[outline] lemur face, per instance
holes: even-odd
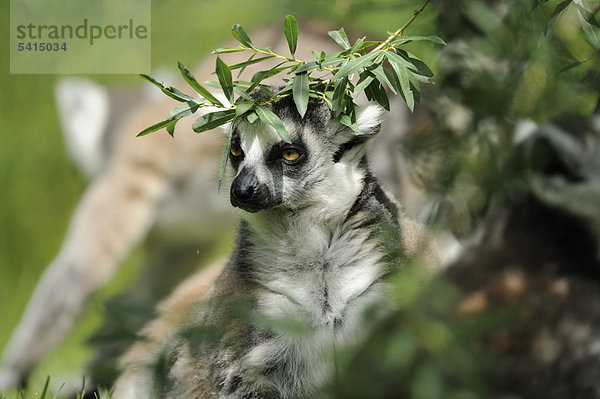
[[[257,120],[253,124],[242,118],[233,128],[232,143],[229,157],[230,175],[233,179],[230,191],[230,198],[232,205],[251,213],[274,208],[294,209],[303,208],[315,204],[316,199],[328,194],[326,190],[335,190],[337,185],[345,184],[333,170],[342,167],[356,167],[364,156],[364,144],[369,137],[378,131],[380,110],[372,110],[368,124],[363,123],[364,133],[359,135],[334,119],[325,103],[311,100],[307,113],[303,119],[298,114],[291,97],[287,97],[273,104],[272,109],[283,122],[291,138],[292,144],[284,142],[272,127]],[[353,176],[341,176],[342,180]]]

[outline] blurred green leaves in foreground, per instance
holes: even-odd
[[[437,3],[439,34],[447,40],[448,46],[440,50],[438,62],[438,84],[430,92],[422,93],[428,104],[420,110],[431,123],[417,125],[415,130],[424,134],[414,134],[404,142],[402,151],[408,159],[409,174],[429,192],[431,200],[428,212],[430,221],[461,236],[469,234],[494,204],[503,198],[518,195],[530,185],[524,171],[510,162],[513,146],[524,138],[522,129],[516,128],[526,122],[540,125],[565,116],[590,116],[597,104],[600,87],[600,52],[583,27],[588,26],[597,33],[597,2],[583,3],[588,13],[581,11],[581,2],[537,1],[478,1],[460,0]]]
[[[600,77],[599,2],[588,1],[459,0],[437,2],[439,35],[449,44],[439,52],[437,86],[423,92],[423,106],[417,109],[412,131],[404,141],[403,151],[412,175],[429,195],[427,213],[431,225],[467,238],[504,210],[507,203],[517,203],[531,194],[562,212],[581,217],[581,225],[594,228],[598,237],[600,191],[599,116]],[[416,293],[406,289],[407,281],[417,281],[411,275],[416,259],[394,278],[394,295],[403,298],[394,312],[379,325],[368,343],[351,355],[349,365],[332,387],[335,398],[504,398],[517,396],[495,392],[493,381],[507,364],[482,349],[481,343],[486,334],[512,327],[519,310],[509,307],[493,307],[476,317],[462,319],[455,313],[460,290],[441,279],[424,282]],[[570,273],[581,273],[576,263],[571,265]],[[538,146],[542,141],[550,144],[549,152]],[[561,248],[545,248],[550,253]]]

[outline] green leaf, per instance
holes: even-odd
[[[586,21],[593,26],[600,28],[600,24],[599,22],[595,17],[595,13],[599,12],[598,11],[592,12],[586,8],[582,0],[573,0],[573,1],[577,8],[579,12],[579,13],[585,20]]]
[[[217,89],[221,89],[221,85],[217,82],[213,81],[204,81],[203,84],[205,84],[207,86]]]
[[[257,106],[255,110],[256,113],[262,122],[266,123],[274,127],[281,139],[287,143],[291,143],[291,140],[289,134],[286,129],[279,117],[269,109],[263,106]]]
[[[342,115],[340,119],[339,118],[340,123],[350,128],[357,133],[361,133],[359,128],[356,122],[352,122],[351,117],[348,115]]]
[[[397,65],[401,65],[412,70],[417,71],[417,67],[403,57],[391,51],[384,52],[386,57],[392,66]]]
[[[291,54],[294,55],[297,47],[298,33],[298,25],[296,19],[291,15],[286,15],[284,23],[284,32]]]
[[[399,65],[398,69],[394,68],[397,76],[400,82],[401,94],[411,112],[413,112],[414,108],[414,98],[413,93],[410,86],[409,72],[407,68],[402,65]]]
[[[352,97],[350,95],[346,95],[344,100],[345,106],[345,114],[351,116],[351,120],[356,123],[356,105],[353,101]],[[350,82],[350,86],[352,87],[352,85]]]
[[[313,55],[316,59],[318,64],[322,63],[325,59],[327,55],[326,54],[324,51],[320,51],[312,50],[311,51]]]
[[[222,180],[229,156],[229,154],[231,147],[231,143],[233,131],[233,122],[229,128],[227,132],[227,136],[226,140],[221,157],[220,158],[218,171],[219,191],[220,189]]]
[[[580,0],[575,0],[575,3],[578,7],[578,15],[580,20],[581,26],[589,42],[595,49],[600,50],[600,30],[598,27],[591,24],[586,17],[586,13],[581,10],[585,10],[586,12],[583,2]]]
[[[47,376],[47,377],[40,395],[40,399],[44,399],[47,393],[48,388],[50,379],[50,376]]]
[[[323,63],[326,59],[327,54],[323,51],[321,51],[318,58],[318,63],[321,68],[323,67]]]
[[[350,53],[358,52],[359,50],[362,46],[364,42],[364,36],[363,38],[359,38],[349,50]]]
[[[387,75],[385,71],[381,65],[376,68],[370,70],[379,80],[385,82],[390,89],[394,94],[397,94],[396,86],[392,82]]]
[[[309,94],[309,89],[308,72],[301,72],[303,73],[296,74],[294,78],[293,89],[293,96],[296,107],[301,117],[304,118],[308,106]]]
[[[237,47],[231,47],[219,48],[212,51],[212,54],[219,54],[232,53],[237,52],[246,51],[246,48],[239,46]]]
[[[347,76],[352,73],[356,72],[362,69],[371,63],[372,59],[376,57],[381,54],[381,50],[376,51],[350,60],[335,73],[334,78],[335,80],[339,80]]]
[[[62,393],[60,392],[64,389],[65,383],[62,383],[56,392],[53,394],[52,399],[58,399],[60,394]],[[41,397],[40,399],[42,399]]]
[[[168,126],[168,125],[172,123],[173,121],[169,119],[162,121],[155,124],[143,130],[139,133],[138,133],[136,137],[140,137],[156,131]]]
[[[411,53],[407,52],[407,56],[409,61],[416,67],[416,72],[421,75],[429,78],[434,76],[432,75],[434,75],[430,68],[421,60],[417,57]]]
[[[253,59],[252,58],[240,63],[229,66],[230,70],[235,70],[240,68],[244,68],[250,65],[254,64],[270,59],[274,58],[275,57],[270,55],[264,57]]]
[[[419,103],[420,101],[420,88],[419,81],[416,76],[420,76],[409,72],[408,77],[409,75],[409,79],[411,90],[412,90],[415,102]]]
[[[200,117],[193,123],[192,128],[194,131],[198,133],[213,129],[226,123],[233,119],[235,117],[236,111],[234,110],[226,110],[224,111],[220,111],[209,113]]]
[[[216,73],[223,92],[228,100],[233,103],[233,89],[232,76],[230,68],[217,56],[216,63]]]
[[[346,50],[350,49],[351,47],[349,40],[345,32],[343,27],[336,31],[329,31],[328,34],[336,43]]]
[[[237,24],[232,27],[232,35],[243,45],[247,47],[252,48],[254,47],[249,37],[244,30],[241,25]]]
[[[235,108],[236,113],[236,117],[240,117],[241,116],[253,108],[255,104],[254,102],[241,102],[236,105],[236,110]]]
[[[442,45],[446,45],[445,41],[439,37],[435,35],[428,36],[402,36],[392,41],[393,44],[400,45],[408,43],[415,41],[428,41],[437,44]]]
[[[396,69],[401,66],[413,71],[422,76],[429,78],[433,76],[433,73],[429,67],[423,62],[415,56],[400,49],[400,55],[390,51],[386,52],[385,55],[388,59],[393,68]],[[421,79],[424,81],[429,81],[429,79]]]
[[[368,47],[381,44],[381,42],[375,41],[364,41],[355,51],[359,52],[367,48]]]
[[[590,60],[590,58],[586,58],[588,59],[574,61],[568,64],[562,68],[557,72],[557,75],[564,73]]]
[[[390,110],[389,104],[389,100],[387,94],[385,90],[381,84],[377,79],[374,79],[369,86],[365,89],[365,93],[367,97],[370,101],[377,101],[382,107],[388,111]]]
[[[275,97],[275,94],[268,86],[264,85],[259,85],[259,89],[267,98],[271,99]]]
[[[186,116],[192,115],[199,108],[200,104],[198,101],[192,101],[180,104],[171,110],[169,118],[165,120],[151,126],[145,129],[136,136],[138,137],[143,136],[161,129],[161,128],[165,127],[168,133],[172,136],[174,135],[174,129],[176,124],[178,120]]]
[[[400,91],[401,90],[399,80],[394,70],[390,71],[390,70],[383,68],[384,72],[388,79],[392,84],[396,90],[396,91]],[[417,84],[418,86],[418,82],[417,80]],[[412,73],[411,76],[413,76]]]
[[[243,89],[237,86],[234,86],[234,92],[244,99],[248,101],[254,101],[254,99]]]
[[[178,120],[186,116],[193,115],[191,114],[195,113],[202,103],[199,98],[196,100],[190,101],[183,103],[179,104],[171,110],[168,120]]]
[[[362,73],[361,72],[359,80],[356,86],[355,87],[353,94],[353,98],[356,99],[365,88],[374,80],[374,77],[367,71],[366,71]]]
[[[281,96],[289,94],[291,92],[293,92],[293,81],[289,83],[284,87],[278,91],[275,95],[276,96]]]
[[[290,68],[294,66],[278,67],[284,63],[281,63],[268,70],[264,71],[260,71],[254,74],[251,80],[252,85],[250,87],[254,86],[255,88],[257,83],[259,83],[263,80],[277,74],[283,70]]]
[[[564,0],[557,5],[552,13],[549,18],[551,19],[561,13],[572,1],[573,0]]]
[[[248,114],[246,118],[252,125],[258,118],[258,114],[257,116],[256,112],[252,112]]]
[[[180,62],[178,62],[178,66],[181,73],[183,77],[190,86],[203,97],[207,100],[213,104],[218,106],[223,107],[223,104],[206,89],[199,84],[195,78],[185,66]]]
[[[166,126],[165,127],[168,133],[171,137],[174,137],[174,131],[177,121],[178,120],[173,120]]]
[[[325,66],[329,66],[343,61],[347,59],[346,58],[341,56],[341,52],[337,52],[335,53],[331,53],[326,55],[325,59],[321,63]]]
[[[183,102],[187,101],[194,100],[193,97],[186,94],[171,86],[167,86],[151,77],[145,74],[140,74],[140,76],[161,89],[161,91],[170,97],[178,101]]]
[[[235,86],[233,87],[242,87],[244,86],[249,87],[251,84],[251,82],[242,80],[235,80],[234,82]]]
[[[249,64],[248,63],[253,61],[255,56],[259,53],[255,53],[251,55],[245,63],[241,63],[244,64],[246,64],[241,66],[237,74],[236,78],[239,78],[241,75],[246,69]],[[240,82],[238,81],[234,81],[234,88],[236,85],[236,83]],[[235,69],[230,66],[230,69]]]
[[[590,24],[582,18],[582,28],[587,37],[589,42],[596,50],[600,50],[600,29]]]
[[[265,71],[260,71],[254,74],[251,80],[252,84],[246,91],[249,93],[253,91],[263,80],[275,75],[282,71],[293,67],[293,65],[282,67],[275,67],[269,70]],[[277,65],[283,65],[281,63]]]
[[[347,60],[347,58],[341,57],[339,52],[325,55],[325,58],[320,56],[325,53],[323,51],[319,56],[319,61],[314,61],[303,63],[296,67],[297,68],[293,72],[298,73],[308,71],[315,69],[319,67],[329,66]]]
[[[318,63],[316,61],[312,61],[310,62],[304,63],[299,65],[294,71],[297,74],[303,72],[304,72],[315,69],[318,67]]]
[[[345,95],[346,86],[348,85],[348,77],[346,76],[336,85],[332,100],[332,106],[333,106],[332,110],[336,119],[340,115],[343,109],[343,106]]]

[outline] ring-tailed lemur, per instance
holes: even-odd
[[[233,255],[212,287],[185,310],[184,322],[172,327],[173,332],[155,342],[140,343],[125,359],[125,370],[117,385],[114,398],[301,398],[309,397],[333,375],[335,348],[359,342],[367,329],[363,319],[365,311],[383,299],[385,288],[383,277],[398,263],[403,251],[412,251],[417,231],[408,219],[400,217],[398,207],[385,193],[368,170],[365,143],[379,131],[381,110],[377,105],[362,108],[357,117],[359,135],[336,120],[324,102],[311,99],[305,118],[300,117],[291,98],[286,96],[270,106],[282,120],[291,137],[291,145],[282,141],[273,128],[258,121],[251,123],[242,117],[233,127],[231,150],[229,156],[230,197],[232,205],[240,209],[242,218]],[[300,327],[300,331],[281,328],[281,319]],[[165,324],[178,323],[181,318],[165,315]],[[384,248],[385,241],[398,251],[393,256]],[[239,313],[240,303],[250,308],[250,313]]]

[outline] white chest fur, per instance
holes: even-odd
[[[328,223],[320,222],[301,217],[292,217],[287,220],[279,220],[272,222],[252,223],[253,233],[250,238],[253,280],[257,283],[258,287],[255,297],[258,311],[267,317],[277,320],[291,320],[304,327],[301,331],[277,331],[276,337],[253,348],[246,358],[249,366],[263,367],[267,364],[285,364],[288,372],[271,378],[271,383],[275,384],[284,397],[295,397],[306,387],[319,385],[331,376],[334,352],[334,348],[354,343],[362,337],[365,331],[363,319],[365,309],[380,299],[383,293],[383,285],[380,281],[384,267],[381,261],[382,254],[369,229],[356,227],[362,221],[359,214],[348,220]]]
[[[257,239],[253,243],[254,275],[261,288],[259,298],[259,309],[267,315],[274,317],[302,317],[312,328],[324,328],[335,323],[343,323],[347,309],[363,295],[374,282],[381,276],[380,253],[374,240],[370,238],[370,231],[363,228],[351,228],[352,223],[346,222],[333,229],[308,222],[296,221],[293,229],[283,232],[271,232],[270,237]]]

